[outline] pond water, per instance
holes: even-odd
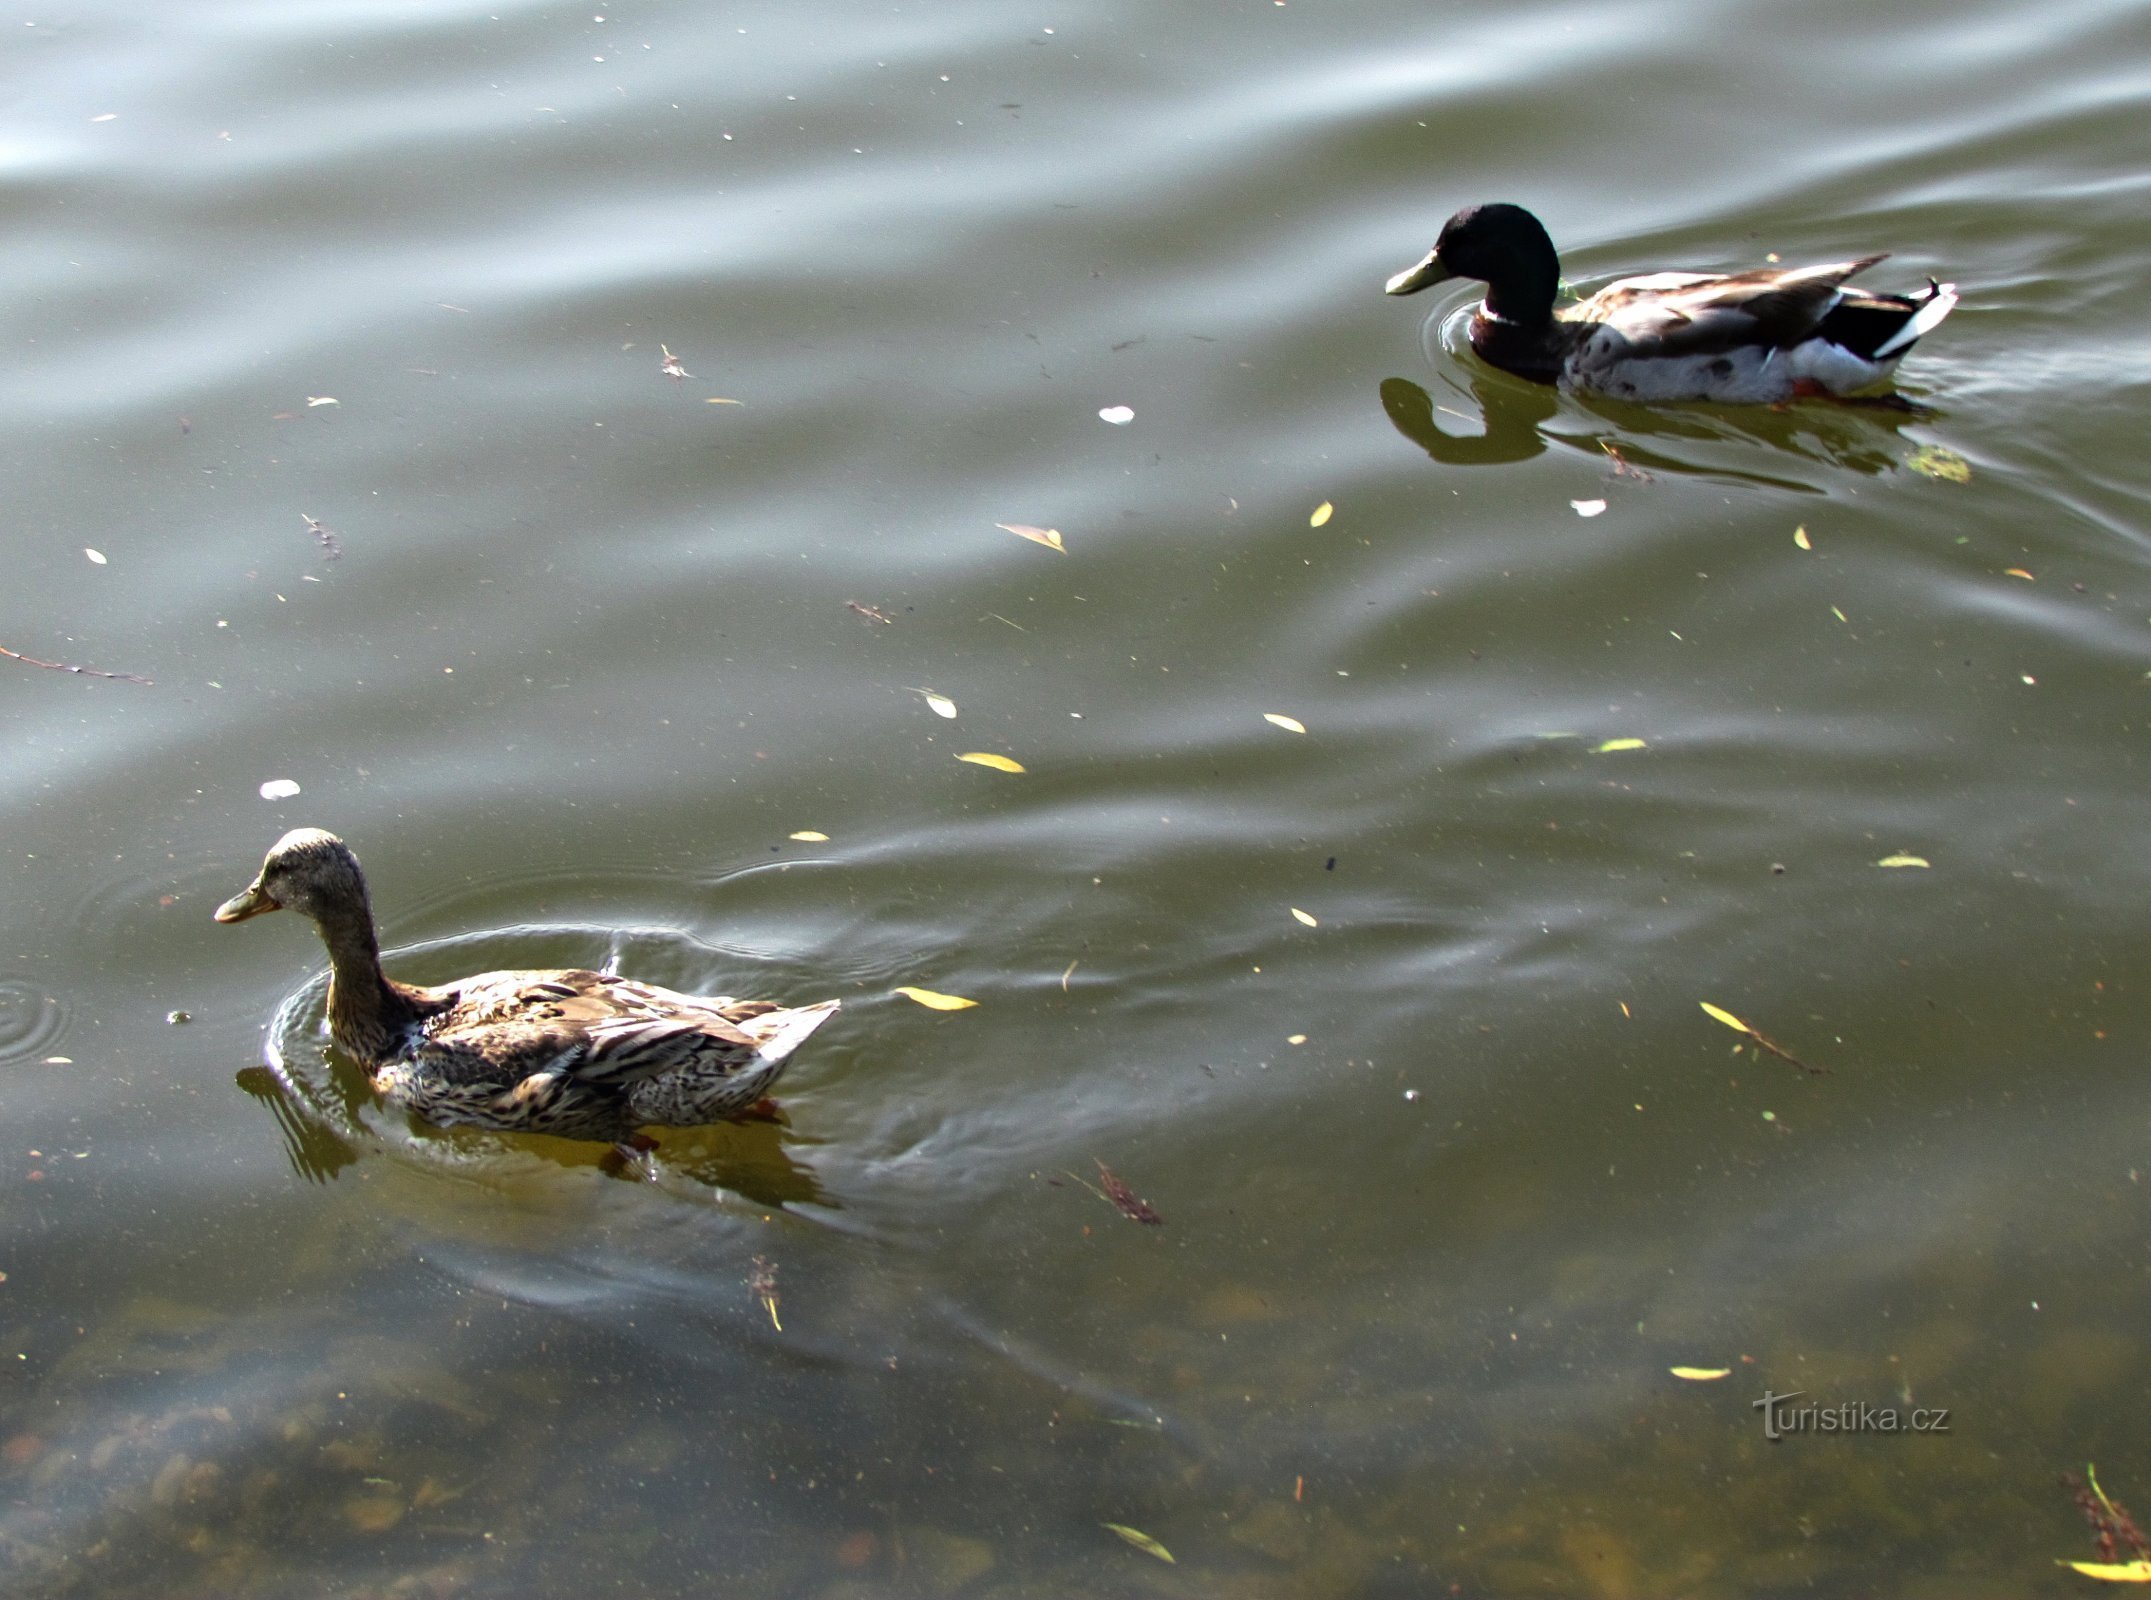
[[[2151,1510],[2143,925],[2151,649],[2144,274],[2151,62],[2137,5],[1379,4],[494,4],[89,1],[9,18],[0,405],[9,442],[0,645],[151,685],[0,663],[9,752],[0,793],[0,1573],[17,1596],[1602,1596],[2022,1596],[2083,1586],[2053,1562],[2095,1554],[2063,1471]],[[399,976],[595,963],[686,989],[845,1003],[784,1079],[785,1122],[667,1131],[639,1170],[568,1142],[411,1126],[320,1038],[320,949],[298,917],[211,924],[280,832],[307,824],[355,845]],[[1468,289],[1401,302],[1379,292],[1458,205],[1499,197],[1546,217],[1571,278],[1889,252],[1877,288],[1957,281],[1965,302],[1900,373],[1926,411],[1634,409],[1537,393],[1459,353]],[[1766,1438],[1758,1399],[1947,1417],[1946,1430]],[[1104,1167],[1163,1219],[1125,1220]],[[933,1012],[900,985],[976,1000]]]

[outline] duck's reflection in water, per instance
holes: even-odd
[[[1780,407],[1646,406],[1573,395],[1486,369],[1468,374],[1470,410],[1437,402],[1423,386],[1398,376],[1383,380],[1379,388],[1382,407],[1397,431],[1440,463],[1458,466],[1487,466],[1527,461],[1558,445],[1639,469],[1811,493],[1825,492],[1826,484],[1754,469],[1752,457],[1756,445],[1829,469],[1873,476],[1903,467],[1919,447],[1901,434],[1905,425],[1940,415],[1896,394],[1884,394],[1865,401],[1821,400]],[[1464,385],[1447,380],[1463,399]],[[1571,427],[1551,425],[1564,415]]]
[[[763,1119],[698,1128],[666,1129],[640,1142],[638,1158],[623,1162],[614,1146],[535,1135],[505,1135],[472,1128],[438,1129],[411,1119],[405,1136],[380,1146],[435,1161],[466,1176],[474,1166],[503,1162],[520,1170],[531,1156],[561,1168],[592,1167],[609,1177],[724,1190],[767,1208],[806,1204],[835,1209],[837,1205],[810,1168],[793,1159],[785,1144],[801,1142],[779,1120]],[[313,1112],[310,1103],[269,1066],[251,1066],[236,1073],[237,1086],[268,1111],[277,1128],[293,1171],[308,1183],[327,1183],[362,1157],[362,1145]],[[365,1125],[354,1113],[352,1126]]]

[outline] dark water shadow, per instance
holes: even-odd
[[[284,1143],[287,1158],[295,1174],[308,1183],[326,1184],[359,1158],[359,1148],[321,1121],[306,1115],[296,1094],[267,1066],[256,1065],[241,1069],[235,1076],[236,1085],[269,1113]]]

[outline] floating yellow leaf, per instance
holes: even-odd
[[[1296,907],[1290,908],[1293,918],[1304,925],[1310,927],[1318,926],[1318,919],[1307,912]]]
[[[1610,753],[1635,749],[1646,748],[1646,741],[1636,737],[1625,737],[1606,740],[1594,748],[1593,753]]]
[[[1295,1046],[1304,1044],[1307,1040],[1308,1036],[1304,1033],[1289,1035],[1286,1042]]]
[[[1007,756],[988,752],[973,752],[957,755],[959,761],[980,765],[1005,773],[1020,774],[1026,770],[1020,763]]]
[[[1701,1007],[1709,1016],[1725,1025],[1745,1034],[1752,1034],[1753,1031],[1748,1024],[1730,1013],[1708,1002],[1698,1002]]]
[[[1132,1546],[1168,1564],[1176,1564],[1175,1559],[1165,1547],[1150,1536],[1135,1528],[1110,1522],[1100,1524],[1111,1531]]]
[[[1675,1366],[1668,1369],[1672,1376],[1688,1381],[1704,1382],[1720,1380],[1730,1375],[1732,1369],[1718,1368],[1706,1368],[1687,1366]]]
[[[1264,720],[1286,731],[1303,734],[1307,731],[1305,725],[1298,720],[1284,713],[1263,713]]]
[[[2004,575],[2016,577],[2028,582],[2036,581],[2034,575],[2026,569],[2013,567],[2005,570]]]
[[[1881,859],[1875,864],[1884,868],[1929,868],[1931,864],[1927,859],[1911,854],[1896,854]]]
[[[743,405],[742,401],[734,398],[718,397],[706,397],[705,403],[713,405]]]
[[[1797,547],[1803,550],[1810,550],[1812,547],[1804,524],[1796,527],[1793,537]]]
[[[827,842],[830,836],[825,833],[813,830],[803,830],[793,832],[788,836],[791,840],[805,842]]]
[[[1334,509],[1331,502],[1324,501],[1311,513],[1309,526],[1317,528],[1323,526],[1330,520]]]
[[[1922,448],[1910,458],[1907,464],[1914,471],[1931,477],[1959,483],[1968,482],[1972,476],[1972,470],[1965,458],[1955,452],[1939,446],[1930,445]]]
[[[1004,523],[995,525],[1016,535],[1060,552],[1066,553],[1062,535],[1058,530],[1023,524],[1009,524]]]
[[[926,1008],[943,1011],[955,1011],[974,1007],[979,1003],[968,998],[912,986],[898,986],[894,992],[900,994]]]
[[[2083,1561],[2056,1561],[2058,1565],[2066,1566],[2085,1576],[2104,1581],[2131,1583],[2151,1583],[2151,1560],[2139,1559],[2126,1563],[2099,1563]]]

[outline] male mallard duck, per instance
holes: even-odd
[[[835,999],[804,1007],[689,995],[585,969],[490,972],[430,989],[401,984],[383,974],[368,894],[358,861],[341,838],[304,827],[288,833],[272,847],[254,883],[215,910],[215,920],[226,924],[287,907],[312,918],[331,958],[327,1013],[331,1035],[340,1047],[368,1067],[377,1093],[430,1121],[620,1142],[644,1124],[687,1126],[722,1120],[748,1110],[774,1084],[793,1051],[840,1006]]]
[[[1851,395],[1886,381],[1911,344],[1942,321],[1959,300],[1954,286],[1933,281],[1921,296],[1881,295],[1842,287],[1852,275],[1886,258],[1880,255],[1826,265],[1722,275],[1668,272],[1619,280],[1558,313],[1553,308],[1560,277],[1558,256],[1541,222],[1519,206],[1495,203],[1466,208],[1447,221],[1432,252],[1387,282],[1386,293],[1403,296],[1456,276],[1486,281],[1489,293],[1469,326],[1472,346],[1487,362],[1528,379],[1621,398],[1775,403],[1810,395]]]

